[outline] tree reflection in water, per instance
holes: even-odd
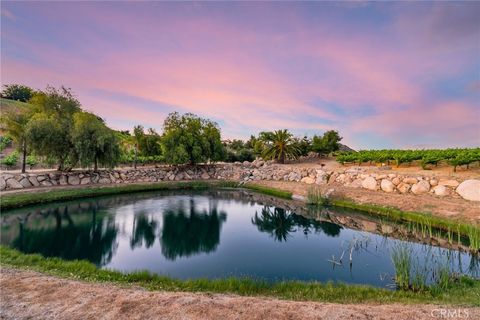
[[[338,236],[342,227],[336,224],[307,218],[288,211],[283,208],[264,206],[261,211],[260,216],[257,211],[251,220],[254,225],[256,225],[259,231],[268,233],[277,241],[286,241],[290,234],[297,231],[297,228],[302,229],[304,234],[307,235],[313,232],[319,233],[318,232],[322,231],[329,236]]]
[[[144,241],[146,248],[150,248],[154,244],[156,236],[156,231],[158,223],[153,218],[149,219],[149,218],[145,212],[140,213],[135,215],[133,225],[133,231],[130,243],[131,248],[141,247]]]
[[[111,260],[116,248],[116,239],[118,231],[115,225],[113,217],[97,217],[97,208],[91,208],[91,221],[79,219],[73,219],[69,212],[69,207],[59,207],[48,210],[44,213],[40,214],[46,219],[54,219],[55,223],[53,228],[43,228],[27,227],[28,219],[19,221],[19,234],[13,241],[11,245],[15,248],[26,253],[38,253],[47,257],[58,257],[69,260],[78,259],[82,259],[90,261],[98,266],[102,266],[106,264]]]
[[[162,253],[168,260],[174,260],[179,257],[187,257],[200,252],[208,253],[214,251],[217,247],[220,241],[220,235],[221,227],[227,216],[225,212],[218,212],[217,206],[213,205],[211,209],[200,212],[195,208],[195,204],[193,199],[191,199],[188,213],[181,205],[175,210],[167,210],[163,216],[163,228],[161,238]]]

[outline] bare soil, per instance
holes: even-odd
[[[456,308],[431,305],[413,305],[391,304],[385,305],[363,304],[342,304],[288,301],[261,297],[246,297],[234,295],[218,294],[170,292],[147,291],[141,288],[127,288],[109,284],[90,283],[58,278],[30,271],[3,269],[0,274],[1,291],[0,312],[0,319],[176,319],[273,319],[278,320],[287,319],[291,320],[324,319],[332,320],[339,319],[390,319],[401,320],[424,319],[443,319],[442,310],[452,310],[461,311],[463,319],[480,319],[480,308]]]

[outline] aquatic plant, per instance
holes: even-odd
[[[322,194],[321,189],[317,187],[310,187],[307,192],[307,204],[315,205],[320,206],[328,205],[330,203],[329,199],[327,195]]]
[[[394,265],[396,271],[395,280],[396,284],[400,289],[407,290],[410,288],[410,280],[412,260],[412,251],[411,247],[404,243],[401,243],[394,246],[392,250],[391,258]]]
[[[473,226],[470,226],[467,230],[467,236],[469,240],[469,246],[472,251],[479,251],[480,249],[480,229]]]

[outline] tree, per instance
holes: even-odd
[[[203,119],[193,114],[189,113],[182,115],[176,112],[168,115],[164,122],[164,132],[161,141],[162,151],[165,157],[166,162],[172,164],[184,164],[186,163],[193,164],[210,161],[218,161],[224,154],[223,146],[220,139],[220,130],[217,124],[207,119]]]
[[[295,159],[298,157],[299,151],[297,147],[294,142],[293,135],[286,129],[281,130],[277,130],[273,132],[262,132],[259,137],[264,141],[265,145],[262,153],[262,157],[267,160],[270,159],[276,159],[280,163],[284,164],[286,159]]]
[[[315,135],[312,140],[312,150],[320,154],[328,154],[335,151],[339,150],[340,145],[339,142],[343,139],[339,135],[338,131],[333,130],[329,130],[322,135],[324,136],[319,136]]]
[[[74,122],[71,135],[73,144],[80,163],[83,166],[90,167],[93,163],[94,167],[94,170],[97,171],[99,163],[105,166],[114,167],[118,160],[120,155],[120,150],[118,141],[114,132],[105,125],[104,121],[92,113],[84,112],[79,112],[74,114]]]
[[[47,157],[51,159],[58,164],[58,170],[64,170],[67,161],[72,167],[77,158],[74,151],[74,147],[71,142],[69,127],[65,127],[58,119],[55,115],[48,115],[44,113],[37,113],[32,117],[27,126],[27,133],[29,141],[31,141],[32,149],[37,155]]]
[[[18,84],[11,84],[9,85],[4,85],[4,89],[1,93],[1,97],[8,99],[26,102],[31,98],[34,92],[35,91],[31,88],[27,86]]]
[[[22,173],[25,173],[26,167],[27,147],[29,147],[27,131],[27,124],[32,116],[31,110],[14,110],[8,111],[2,114],[1,121],[3,127],[8,134],[13,140],[17,147],[22,153]]]
[[[48,86],[45,91],[39,91],[34,94],[30,100],[36,114],[31,120],[28,125],[29,138],[31,139],[32,146],[36,154],[49,157],[57,162],[59,170],[64,170],[66,165],[73,166],[77,159],[75,152],[75,148],[71,140],[70,134],[73,124],[73,115],[78,112],[82,112],[80,103],[69,89],[62,86],[58,89]]]

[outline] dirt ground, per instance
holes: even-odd
[[[406,305],[396,304],[380,305],[342,304],[290,301],[259,297],[247,297],[221,294],[165,292],[153,292],[138,288],[125,288],[110,284],[96,284],[57,278],[34,272],[11,269],[3,269],[0,274],[1,291],[0,312],[0,319],[176,319],[273,319],[278,320],[287,319],[291,320],[326,319],[330,320],[359,319],[391,319],[400,320],[445,319],[444,314],[449,311],[461,312],[462,319],[480,319],[480,308],[457,308],[428,305]]]

